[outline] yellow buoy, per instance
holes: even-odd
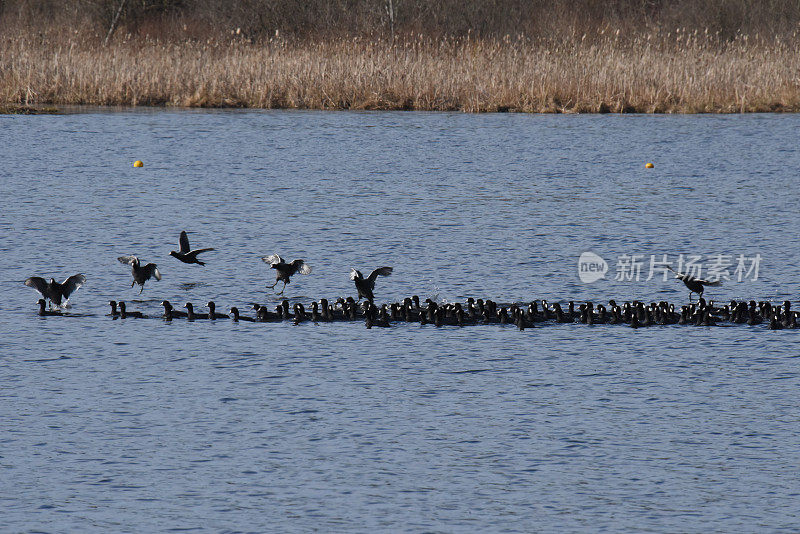
[[[645,167],[648,168],[654,168],[654,164],[649,162],[645,164]]]
[[[143,167],[143,162],[140,160],[136,160],[133,164],[134,167]]]

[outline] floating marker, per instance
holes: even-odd
[[[143,167],[143,162],[140,160],[136,160],[133,164],[133,166],[138,168],[139,167]]]
[[[648,168],[654,168],[654,164],[649,162],[645,164],[645,167]]]

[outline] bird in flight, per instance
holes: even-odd
[[[384,266],[376,269],[366,278],[364,278],[361,272],[351,267],[350,278],[354,282],[358,292],[358,301],[362,298],[367,298],[371,304],[374,300],[374,296],[373,293],[375,282],[378,276],[388,276],[393,272],[393,268]]]
[[[290,283],[291,276],[298,272],[306,276],[312,272],[311,266],[301,259],[294,260],[290,263],[286,263],[277,253],[269,256],[265,256],[261,258],[265,263],[270,264],[271,268],[276,270],[276,282],[268,288],[274,288],[277,283],[282,281],[283,285],[282,290],[277,294],[283,294],[286,284]]]
[[[149,263],[141,267],[140,260],[135,256],[123,256],[117,258],[120,263],[131,265],[133,280],[130,287],[133,287],[135,283],[140,285],[140,295],[142,292],[146,281],[153,277],[158,281],[160,281],[162,277],[155,263]]]
[[[171,251],[170,255],[187,264],[198,264],[204,266],[204,262],[198,260],[197,256],[201,253],[214,250],[214,248],[204,248],[191,251],[187,233],[183,230],[180,235],[179,241],[180,251]]]
[[[70,295],[79,289],[86,281],[86,277],[82,274],[77,274],[67,278],[60,284],[52,277],[49,282],[40,277],[30,277],[24,282],[26,286],[31,287],[40,293],[42,297],[49,300],[51,304],[55,304],[59,308],[62,303],[62,299],[66,303]]]

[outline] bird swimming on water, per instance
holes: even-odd
[[[350,279],[354,282],[358,292],[358,301],[362,298],[367,298],[370,302],[374,302],[374,296],[373,292],[375,282],[378,276],[388,276],[393,272],[393,268],[384,266],[376,269],[366,278],[364,278],[362,273],[355,269],[351,268]]]
[[[187,310],[187,318],[190,322],[196,319],[209,319],[209,315],[206,313],[195,313],[193,308],[193,304],[191,302],[187,302],[184,306]]]
[[[290,263],[286,263],[277,253],[269,256],[265,256],[261,258],[264,262],[270,264],[270,267],[276,270],[276,281],[273,285],[268,287],[272,289],[279,282],[283,282],[282,290],[277,294],[283,294],[286,286],[290,281],[291,276],[298,272],[306,276],[312,272],[311,266],[301,259],[294,260]]]
[[[254,318],[246,316],[241,316],[239,311],[237,307],[232,307],[229,312],[232,314],[234,322],[244,321],[249,322],[255,322]]]
[[[711,281],[697,278],[690,275],[678,272],[668,266],[667,267],[669,270],[676,274],[675,278],[683,281],[683,282],[690,291],[689,298],[691,303],[691,299],[692,293],[697,293],[701,298],[704,291],[704,286],[716,287],[722,284],[721,280]]]
[[[198,260],[197,256],[201,253],[214,250],[214,248],[204,248],[191,251],[188,237],[185,231],[182,231],[180,235],[179,241],[180,251],[171,251],[170,255],[187,264],[197,264],[204,266],[204,262]]]
[[[140,295],[142,292],[146,281],[153,277],[158,281],[160,281],[162,277],[155,263],[149,263],[142,267],[137,256],[131,256],[126,256],[118,257],[118,261],[121,263],[131,265],[133,280],[131,287],[133,287],[135,283],[140,285]]]
[[[208,317],[212,320],[221,319],[226,319],[230,318],[229,315],[224,314],[216,312],[216,307],[215,302],[209,301],[207,304],[209,311]]]
[[[123,300],[118,303],[120,310],[120,316],[122,319],[129,318],[145,318],[145,316],[142,312],[136,311],[127,311],[126,304]]]
[[[172,305],[168,300],[165,300],[161,303],[164,308],[165,312],[163,317],[171,321],[174,318],[184,318],[188,316],[187,312],[180,311],[174,309]]]
[[[24,283],[26,286],[31,287],[40,293],[43,298],[47,299],[53,304],[60,307],[63,301],[68,301],[70,295],[82,286],[86,282],[86,277],[82,274],[77,274],[69,277],[60,284],[53,278],[48,282],[40,277],[30,277]]]

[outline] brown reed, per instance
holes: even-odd
[[[120,34],[107,48],[81,36],[52,38],[26,33],[0,40],[0,104],[107,105],[388,110],[456,110],[470,112],[601,112],[688,113],[800,111],[800,42],[796,33],[768,38],[742,35],[724,39],[710,32],[656,29],[630,36],[603,28],[594,33],[544,40],[507,36],[494,38],[436,37],[421,35],[285,39],[277,37],[255,41],[235,34],[226,39],[166,41]]]

